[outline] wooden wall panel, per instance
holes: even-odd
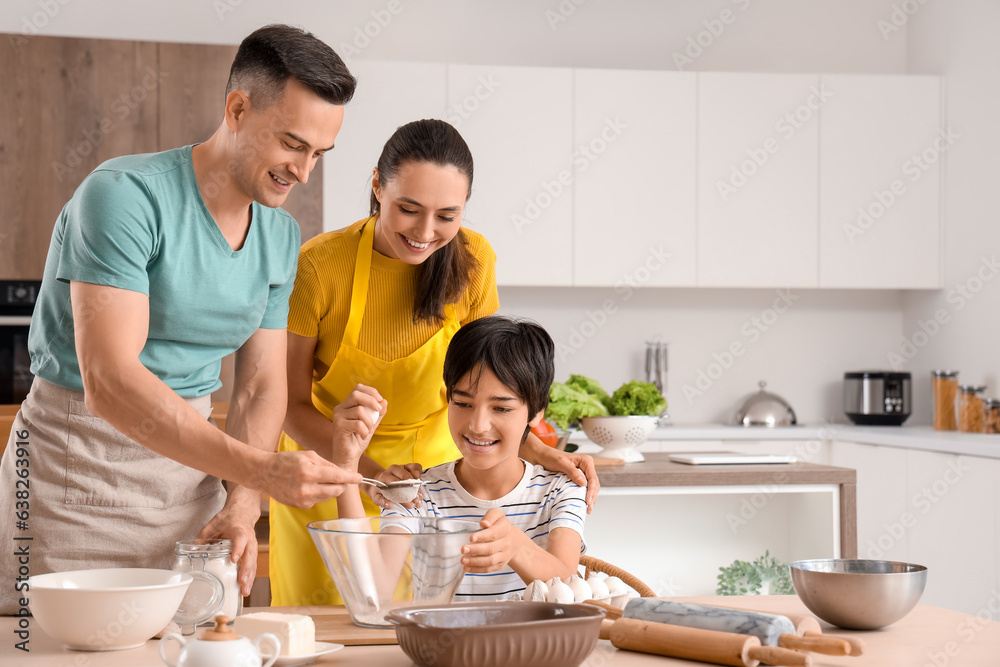
[[[165,76],[160,96],[159,133],[161,150],[206,141],[222,123],[225,103],[225,89],[231,65],[237,49],[233,46],[192,44],[158,43],[160,68],[171,76]],[[300,224],[303,242],[322,231],[322,160],[311,174],[308,185],[295,185],[283,206]]]
[[[4,94],[0,96],[0,178],[7,187],[0,201],[0,279],[41,279],[52,228],[62,208],[86,176],[104,160],[123,155],[158,151],[207,140],[222,121],[225,85],[236,47],[15,35],[0,35],[12,48],[0,48],[0,79],[4,84]],[[301,223],[303,241],[322,231],[322,165],[316,167],[308,185],[294,188],[284,207]]]
[[[155,44],[137,42],[47,37],[0,36],[0,41],[18,47],[0,49],[0,81],[4,81],[4,93],[0,97],[0,182],[5,183],[5,193],[0,199],[0,279],[41,279],[52,228],[61,210],[80,183],[100,163],[115,156],[157,151],[157,88],[159,84]]]

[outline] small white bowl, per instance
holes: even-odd
[[[192,579],[190,574],[167,570],[132,568],[111,568],[44,574],[29,577],[29,609],[42,630],[71,649],[87,651],[119,650],[139,647],[165,627],[175,614]]]

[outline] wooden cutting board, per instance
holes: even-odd
[[[343,606],[318,606],[265,607],[244,609],[244,613],[269,611],[271,612],[308,615],[314,619],[316,633],[315,637],[317,641],[337,643],[347,646],[398,644],[394,629],[372,629],[355,625]]]

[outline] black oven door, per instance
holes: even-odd
[[[28,394],[33,377],[30,371],[30,361],[28,351],[28,324],[18,323],[29,318],[0,318],[0,404],[20,404]]]

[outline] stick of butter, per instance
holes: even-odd
[[[312,618],[306,615],[288,614],[272,612],[257,612],[236,617],[233,628],[236,634],[246,637],[252,641],[262,634],[271,633],[278,637],[281,643],[279,656],[301,656],[315,654],[315,625]]]

